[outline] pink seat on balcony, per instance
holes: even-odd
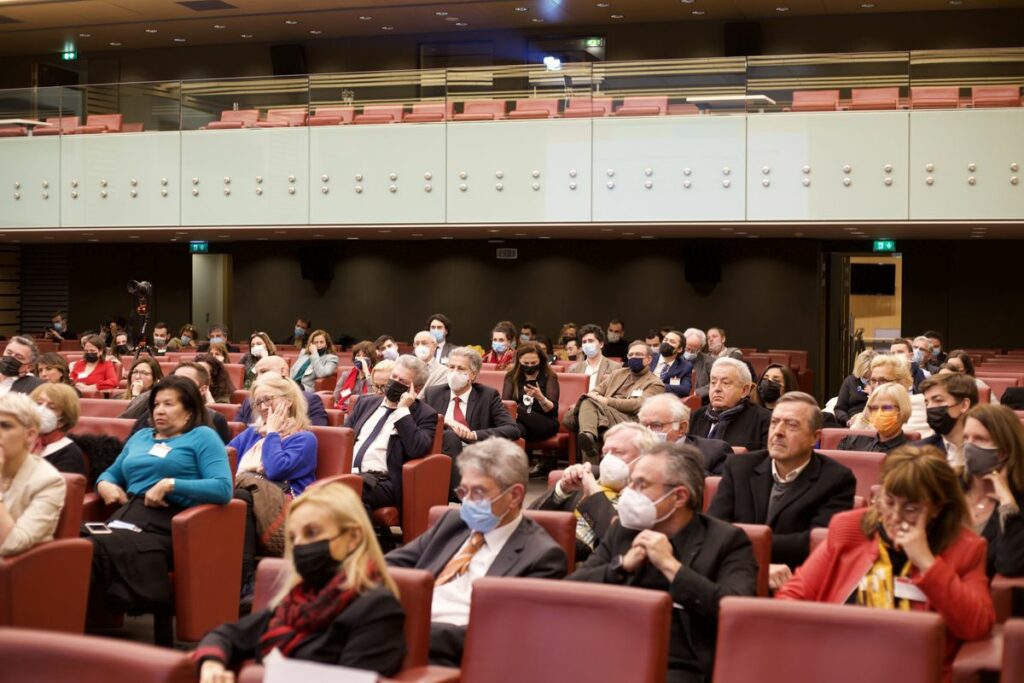
[[[668,96],[645,96],[641,97],[628,97],[624,98],[623,103],[614,113],[615,116],[654,116],[667,114],[668,108]]]
[[[959,88],[955,86],[919,86],[911,88],[910,105],[912,109],[941,109],[946,108],[955,109],[959,107]]]
[[[972,104],[974,108],[1001,107],[1021,107],[1022,101],[1020,86],[1016,85],[1000,85],[996,86],[975,86],[972,90]]]
[[[689,103],[681,103],[679,104],[670,104],[667,111],[668,115],[699,115],[701,112],[700,108],[695,104]]]
[[[318,126],[348,124],[352,123],[355,112],[355,106],[342,106],[340,107],[318,107],[313,115],[309,117],[308,122],[310,126]]]
[[[257,121],[256,127],[263,128],[271,128],[301,126],[305,126],[307,118],[307,111],[305,107],[295,108],[268,110],[266,120],[262,121]]]
[[[606,97],[596,97],[594,98],[571,98],[562,115],[568,118],[602,117],[610,115],[612,108],[612,98]]]
[[[540,98],[536,99],[515,100],[515,107],[509,114],[509,118],[514,119],[526,119],[553,118],[559,116],[559,100],[556,98]]]
[[[247,110],[230,110],[222,111],[220,120],[210,122],[205,128],[208,130],[251,128],[255,126],[259,117],[259,110],[255,109]]]
[[[447,102],[437,102],[419,103],[412,105],[412,112],[404,114],[403,122],[412,123],[441,122],[451,118],[454,112],[454,102],[449,101]]]
[[[8,127],[0,127],[0,137],[21,137],[26,136],[27,132],[25,128],[20,126],[12,126]]]
[[[893,110],[899,108],[899,87],[889,88],[856,88],[852,89],[850,105],[850,110]]]
[[[839,110],[839,89],[832,90],[800,91],[794,91],[791,110],[795,112],[834,111]]]
[[[132,132],[144,132],[144,124],[140,122],[128,122],[122,124],[121,132],[125,133]]]
[[[36,136],[43,135],[48,135],[71,134],[80,124],[80,119],[76,116],[67,116],[63,117],[48,117],[45,122],[51,125],[48,127],[39,127],[32,133]]]
[[[366,105],[363,109],[363,113],[356,115],[352,121],[356,124],[381,124],[401,122],[405,107],[401,104],[389,104],[387,105]]]
[[[85,125],[77,127],[74,131],[75,134],[88,134],[111,133],[121,132],[123,121],[123,114],[100,114],[98,115],[88,115]]]
[[[481,121],[502,119],[506,118],[506,104],[504,100],[497,100],[489,99],[487,100],[470,100],[463,103],[463,112],[453,115],[455,121]]]

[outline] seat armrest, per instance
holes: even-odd
[[[993,602],[995,607],[997,624],[1003,623],[1013,615],[1014,599],[1014,594],[1020,591],[1024,591],[1024,577],[1009,577],[998,574],[992,579],[990,588]]]
[[[952,683],[975,683],[980,680],[980,673],[1000,671],[1003,657],[1003,637],[1002,626],[997,625],[989,637],[981,640],[965,642],[961,645],[953,662],[952,669]]]
[[[104,522],[120,507],[116,504],[106,505],[97,493],[91,492],[85,494],[83,502],[82,517],[82,522]]]
[[[363,485],[363,480],[359,475],[353,474],[343,474],[339,475],[335,475],[316,480],[311,486],[321,486],[335,483],[339,483],[350,487],[357,495],[361,497]]]
[[[401,672],[392,678],[381,678],[380,683],[387,683],[400,681],[406,683],[459,683],[461,676],[461,671],[456,668],[427,665],[429,666],[414,667]]]
[[[452,462],[452,458],[442,454],[436,454],[408,462],[403,467],[403,486],[402,519],[403,542],[407,543],[428,529],[428,518],[430,507],[434,505],[442,505],[447,504]]]
[[[84,630],[90,578],[93,544],[85,538],[57,540],[40,544],[20,554],[0,560],[0,624],[81,634]]]

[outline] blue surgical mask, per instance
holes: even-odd
[[[187,345],[191,342],[192,338],[188,335],[186,334],[182,334],[180,338],[181,342],[183,345]]]
[[[305,336],[305,332],[304,328],[296,326],[294,329],[294,336],[297,337],[303,337]]]
[[[385,348],[382,355],[385,360],[390,360],[394,361],[398,359],[399,355],[397,348],[393,347]]]
[[[460,510],[460,516],[464,523],[473,531],[485,534],[496,528],[501,523],[501,518],[492,512],[492,503],[507,493],[507,489],[494,498],[478,501],[467,500],[463,501]]]
[[[627,364],[630,370],[635,373],[639,373],[643,371],[646,367],[645,363],[644,358],[633,357],[627,359]]]
[[[912,358],[914,363],[920,364],[923,360],[923,354],[920,349],[916,349],[913,353],[913,357]]]
[[[226,339],[222,336],[218,335],[217,336],[213,336],[209,338],[210,343],[224,343]]]
[[[64,330],[64,326],[62,322],[54,322],[52,326],[55,332],[60,332]]]
[[[688,361],[693,361],[698,356],[697,352],[685,351],[683,354],[684,359]]]
[[[932,356],[934,357],[938,357],[941,353],[941,347],[937,347],[932,349]],[[60,331],[59,328],[58,331]]]
[[[492,348],[495,353],[500,354],[505,353],[508,348],[507,343],[494,341],[492,343]]]
[[[597,343],[590,342],[582,344],[582,349],[585,355],[589,358],[596,356],[599,351]]]
[[[436,342],[440,344],[444,341],[444,332],[439,329],[433,329],[435,330],[430,330],[430,332]]]
[[[532,341],[531,340],[531,336],[528,334],[521,334],[520,337],[520,341],[524,343]]]

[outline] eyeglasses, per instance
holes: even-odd
[[[876,386],[882,384],[895,382],[895,379],[880,379],[872,378],[867,381],[868,386]]]
[[[875,502],[879,509],[884,514],[889,514],[898,513],[900,518],[909,521],[915,521],[924,510],[924,506],[921,504],[908,503],[898,506],[888,500],[884,492],[876,497]]]
[[[882,404],[878,405],[867,405],[865,409],[867,413],[878,412],[889,412],[898,411],[899,407],[895,405],[889,404]]]
[[[660,486],[667,489],[685,485],[681,483],[661,482],[648,482],[647,480],[640,478],[630,478],[627,483],[627,486],[639,493],[642,493],[652,486]]]
[[[271,404],[275,398],[283,397],[283,395],[273,395],[275,396],[270,396],[258,398],[253,401],[253,405],[258,408]]]
[[[473,502],[480,502],[485,500],[489,500],[493,501],[505,493],[507,489],[496,494],[492,494],[486,489],[479,487],[468,488],[464,486],[459,486],[453,490],[460,501],[469,500]]]
[[[660,432],[671,426],[674,423],[666,423],[655,421],[650,422],[641,422],[641,424],[651,430],[656,432]]]

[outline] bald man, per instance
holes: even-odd
[[[327,415],[322,400],[316,393],[302,390],[302,385],[298,385],[307,402],[307,414],[312,425],[324,426],[328,424]],[[258,361],[254,367],[254,371],[257,377],[268,372],[276,372],[284,378],[289,380],[289,366],[287,360],[280,356],[267,356]],[[240,406],[234,417],[234,421],[241,422],[246,425],[251,425],[255,420],[249,398],[247,397]]]

